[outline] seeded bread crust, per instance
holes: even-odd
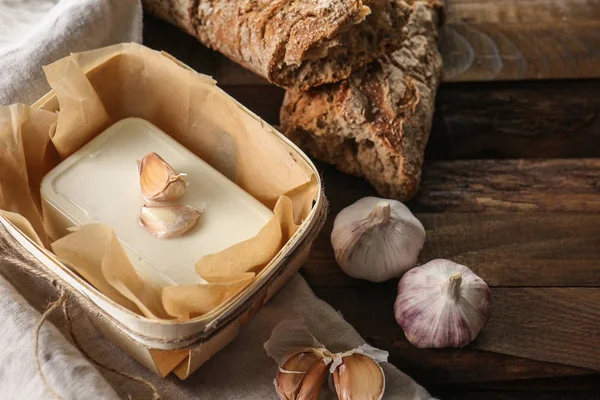
[[[438,3],[416,1],[413,5],[414,11],[407,26],[407,34],[401,49],[383,57],[351,75],[349,79],[336,84],[328,85],[306,91],[287,90],[281,112],[282,131],[298,145],[318,159],[334,164],[340,171],[363,177],[371,183],[381,195],[403,201],[409,200],[416,194],[420,180],[424,151],[430,132],[436,91],[441,77],[442,61],[437,46],[438,28],[441,9]]]
[[[206,45],[226,55],[231,59],[280,86],[302,90],[348,78],[352,72],[383,55],[400,48],[403,37],[403,30],[413,9],[404,0],[142,0],[146,11],[170,22],[196,37]]]

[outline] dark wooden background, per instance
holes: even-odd
[[[491,285],[493,294],[492,319],[474,343],[462,349],[419,350],[410,345],[392,317],[397,281],[375,284],[348,278],[337,268],[329,240],[333,219],[340,210],[361,197],[377,194],[365,181],[341,173],[319,162],[332,212],[302,273],[317,295],[339,311],[372,345],[390,351],[390,361],[442,399],[528,399],[560,400],[600,399],[600,0],[449,0],[440,43],[445,62],[445,81],[438,92],[437,107],[419,194],[409,205],[426,227],[428,239],[420,258],[421,262],[444,257],[468,265]],[[167,51],[200,72],[213,75],[228,92],[271,124],[276,124],[284,92],[206,48],[168,24],[145,15],[144,41],[149,47]]]

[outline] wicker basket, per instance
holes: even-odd
[[[313,241],[324,223],[327,212],[327,202],[323,192],[318,172],[310,159],[285,137],[267,124],[263,123],[288,151],[294,159],[299,160],[314,173],[318,182],[318,189],[313,201],[313,208],[296,233],[254,282],[243,290],[216,315],[212,315],[208,318],[196,318],[186,322],[174,321],[160,321],[149,319],[128,310],[109,299],[64,265],[49,251],[34,242],[16,226],[0,214],[0,223],[17,242],[39,262],[45,276],[56,281],[68,291],[87,312],[90,319],[98,331],[155,373],[165,376],[172,372],[182,379],[186,378],[211,357],[234,339],[244,324],[276,293],[307,259]],[[55,93],[50,92],[37,102],[34,107],[55,112],[59,108]],[[161,54],[184,69],[190,69],[166,53]],[[254,118],[260,120],[256,115],[240,104],[236,102],[242,110]]]

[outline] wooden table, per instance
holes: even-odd
[[[600,78],[600,0],[450,0],[441,45],[445,61],[445,81],[438,93],[432,134],[427,148],[422,185],[418,196],[408,204],[427,228],[427,244],[419,259],[423,262],[436,258],[447,258],[468,265],[491,285],[493,294],[492,319],[474,343],[462,349],[418,350],[409,344],[394,320],[392,311],[397,281],[375,284],[348,278],[336,265],[329,239],[334,216],[344,207],[362,197],[377,194],[365,181],[337,172],[333,167],[319,163],[332,211],[303,274],[317,295],[335,308],[374,346],[390,351],[390,361],[443,399],[600,399]],[[213,75],[227,91],[271,124],[278,124],[278,114],[284,91],[244,70],[169,25],[146,16],[144,38],[147,46],[167,51],[200,72]]]

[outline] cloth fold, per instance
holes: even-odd
[[[242,329],[238,338],[216,355],[184,382],[171,375],[166,378],[161,378],[140,365],[124,352],[97,333],[79,306],[71,301],[69,307],[73,334],[87,354],[99,363],[112,366],[125,373],[137,376],[153,384],[163,399],[278,399],[272,382],[278,367],[264,351],[263,344],[270,336],[272,329],[284,318],[302,318],[314,336],[328,348],[337,351],[359,347],[364,341],[356,331],[329,305],[316,297],[303,278],[297,273],[276,296],[258,312],[252,320]],[[42,266],[25,251],[4,229],[0,227],[0,272],[34,305],[44,308],[50,298],[56,299],[57,295],[55,288],[44,280],[25,272],[22,264]],[[14,364],[18,363],[23,370],[28,370],[31,381],[37,381],[36,387],[43,389],[39,375],[35,375],[35,366],[32,352],[33,342],[32,332],[41,315],[11,288],[3,288],[0,292],[0,318],[8,307],[8,303],[18,304],[18,311],[11,315],[15,326],[29,326],[31,330],[21,332],[17,329],[0,330],[0,340],[6,343],[12,343],[19,337],[24,337],[6,361]],[[383,367],[386,377],[386,390],[384,399],[413,400],[431,399],[426,390],[389,363],[383,363]],[[51,368],[44,357],[49,349],[42,344],[41,349],[43,370],[57,392],[67,394],[66,399],[101,398],[92,396],[95,392],[86,393],[86,397],[79,397],[80,381],[69,379],[70,368]],[[123,398],[142,399],[150,398],[148,389],[138,382],[128,380],[99,368],[104,377]],[[88,365],[82,356],[76,357],[77,351],[54,329],[44,331],[49,338],[44,338],[43,343],[52,343],[51,354],[67,353],[71,355],[69,362]],[[91,375],[95,379],[89,389],[100,390],[105,385],[105,391],[110,389],[103,379],[97,375]],[[65,333],[66,329],[63,319],[57,313],[52,320]],[[0,379],[0,387],[11,380],[10,375],[2,375]],[[323,399],[334,399],[333,394],[325,390]],[[0,280],[0,286],[9,284],[4,280]],[[32,396],[27,399],[48,398]],[[3,296],[11,290],[12,296]]]
[[[5,105],[16,103],[32,104],[50,90],[41,67],[75,52],[79,52],[122,42],[142,42],[142,8],[139,0],[2,0],[0,6],[0,104]]]
[[[2,321],[0,329],[0,340],[4,348],[0,355],[0,384],[3,399],[46,399],[51,397],[41,380],[34,363],[34,331],[42,315],[32,307],[2,275],[0,275],[0,314]],[[42,370],[48,382],[59,395],[66,399],[79,399],[90,398],[111,400],[120,398],[117,394],[97,370],[59,332],[54,325],[47,323],[42,326],[39,337],[39,358],[42,365]],[[2,257],[0,264],[3,274],[9,262],[18,269],[18,261]]]
[[[278,399],[272,383],[277,367],[265,353],[263,346],[274,326],[284,318],[303,317],[312,333],[331,349],[351,349],[364,343],[359,334],[330,306],[317,298],[300,275],[296,274],[291,280],[242,330],[238,338],[215,356],[186,381],[180,381],[174,376],[161,378],[143,367],[121,350],[98,334],[75,302],[69,302],[73,333],[82,347],[93,359],[126,373],[138,376],[156,386],[163,399]],[[87,50],[120,42],[141,42],[142,13],[139,0],[7,0],[0,4],[0,24],[18,14],[20,23],[0,28],[0,104],[32,103],[49,91],[41,67],[72,52]],[[35,367],[33,334],[42,310],[59,294],[47,280],[32,275],[23,269],[24,264],[44,268],[24,250],[4,229],[0,227],[0,317],[0,341],[5,348],[0,357],[0,384],[3,399],[51,399]],[[151,399],[149,390],[138,382],[129,380],[101,368],[95,368],[60,332],[68,336],[65,321],[57,310],[51,320],[41,330],[39,355],[44,374],[54,390],[66,399],[114,398]],[[386,398],[405,400],[431,399],[427,391],[390,364],[383,364],[386,377]]]

